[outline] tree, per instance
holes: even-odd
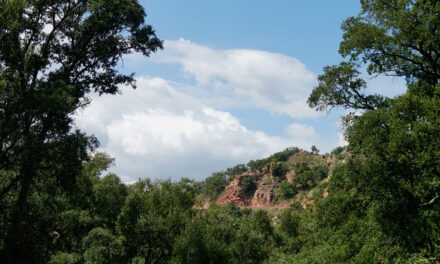
[[[285,199],[289,199],[294,197],[298,192],[298,191],[296,188],[296,186],[286,180],[283,180],[280,185],[280,194],[281,198]]]
[[[152,183],[147,180],[137,182],[129,194],[119,215],[117,221],[117,229],[123,237],[123,245],[125,252],[125,257],[131,262],[132,259],[138,259],[144,263],[165,263],[171,259],[174,242],[185,226],[185,224],[191,214],[194,203],[194,192],[189,181],[183,180],[177,183],[171,183],[171,181],[159,181]]]
[[[356,17],[350,17],[343,22],[342,27],[344,32],[343,39],[340,45],[339,52],[343,57],[348,57],[348,61],[344,62],[337,66],[328,66],[324,68],[324,73],[318,77],[318,85],[311,94],[308,100],[311,107],[322,110],[337,106],[356,109],[371,110],[386,106],[387,99],[379,95],[367,95],[362,91],[367,88],[365,79],[359,78],[360,73],[358,69],[362,66],[366,66],[369,74],[375,76],[381,74],[404,77],[410,86],[410,90],[430,96],[434,94],[440,79],[440,34],[437,29],[439,24],[439,16],[440,8],[437,1],[409,0],[398,1],[376,0],[362,0],[362,13]]]
[[[384,233],[411,252],[423,251],[426,257],[436,256],[440,253],[437,247],[440,235],[440,206],[438,197],[440,192],[440,166],[438,158],[440,154],[440,121],[438,117],[440,101],[440,33],[438,29],[440,22],[440,6],[437,1],[413,0],[363,0],[361,15],[346,19],[342,26],[344,34],[339,51],[347,60],[336,66],[324,67],[324,73],[318,77],[318,85],[313,91],[308,100],[310,106],[320,110],[342,107],[360,110],[361,115],[349,115],[345,118],[347,129],[348,150],[351,155],[344,170],[336,174],[330,185],[334,190],[348,190],[366,206],[364,213],[368,219],[374,219]],[[405,94],[392,98],[388,98],[367,92],[367,82],[360,77],[360,69],[365,66],[369,75],[376,76],[380,74],[405,78],[408,88]],[[349,201],[353,197],[338,196],[342,202]],[[354,209],[346,209],[345,213]]]
[[[85,106],[90,102],[85,95],[93,91],[102,94],[117,94],[119,85],[126,84],[135,87],[133,74],[128,75],[119,73],[115,68],[123,55],[136,52],[146,56],[162,47],[162,43],[156,36],[151,26],[145,24],[145,12],[136,0],[77,0],[59,1],[30,0],[28,1],[0,1],[0,146],[0,170],[13,172],[14,176],[7,179],[7,184],[1,186],[0,200],[12,193],[12,197],[15,201],[9,218],[1,254],[2,259],[10,263],[18,263],[34,261],[35,252],[30,249],[34,243],[23,235],[30,228],[28,216],[28,199],[31,193],[36,190],[36,182],[53,178],[61,189],[68,190],[81,170],[81,163],[87,159],[87,151],[92,150],[98,145],[96,140],[73,128],[72,114],[78,109]]]
[[[314,145],[312,145],[311,150],[313,154],[319,154],[319,149]]]
[[[242,192],[249,196],[253,195],[254,191],[255,191],[257,186],[256,184],[256,180],[254,176],[249,176],[243,178],[240,183]]]

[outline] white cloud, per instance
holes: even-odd
[[[303,64],[295,58],[281,54],[249,49],[223,50],[216,50],[181,39],[176,41],[172,40],[166,41],[164,50],[152,56],[152,60],[159,63],[176,64],[181,65],[184,72],[188,77],[195,77],[196,85],[207,89],[211,89],[221,95],[226,95],[245,106],[257,107],[278,114],[286,114],[293,118],[306,118],[319,116],[319,113],[309,108],[306,103],[307,98],[316,83],[316,76]],[[137,56],[127,57],[127,61],[139,61]]]
[[[323,138],[310,126],[294,121],[285,128],[285,136],[276,136],[247,128],[234,116],[225,110],[229,107],[259,108],[275,114],[284,114],[296,119],[317,117],[323,115],[307,107],[306,100],[316,82],[316,76],[295,58],[279,54],[255,50],[216,50],[184,40],[166,41],[164,50],[152,56],[149,60],[157,63],[179,65],[187,78],[182,82],[174,82],[160,78],[142,77],[137,78],[137,90],[122,86],[122,95],[97,97],[93,95],[91,105],[76,116],[78,126],[89,134],[95,134],[102,143],[101,150],[116,158],[116,167],[111,170],[122,177],[125,182],[131,182],[141,177],[178,179],[182,177],[202,179],[211,173],[241,163],[245,163],[251,159],[259,159],[290,146],[295,146],[306,149],[313,145],[327,149],[334,147],[338,140],[337,136]],[[142,57],[134,54],[125,57],[125,64],[138,68],[144,64]]]
[[[94,97],[90,106],[78,114],[76,118],[78,126],[90,134],[95,134],[103,144],[101,149],[116,158],[116,167],[112,171],[117,173],[128,183],[139,177],[163,178],[168,177],[176,179],[183,177],[202,179],[214,171],[221,170],[239,163],[244,163],[251,159],[261,158],[290,146],[299,146],[307,149],[318,140],[319,136],[311,126],[295,123],[286,128],[288,136],[284,137],[276,136],[270,136],[263,132],[250,130],[241,124],[239,120],[228,112],[216,110],[197,98],[179,92],[174,88],[177,84],[158,78],[139,77],[137,81],[138,88],[134,90],[127,87],[122,87],[122,95],[112,96]]]
[[[312,145],[316,144],[319,140],[319,136],[312,126],[309,126],[298,123],[291,123],[286,129],[289,135],[295,138],[295,140],[301,142],[301,147],[306,148],[310,147]]]

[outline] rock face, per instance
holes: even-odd
[[[255,208],[269,207],[269,206],[273,205],[273,201],[279,197],[279,178],[272,176],[270,168],[266,167],[260,171],[254,172],[246,172],[240,175],[236,176],[234,180],[227,186],[222,196],[218,199],[216,203],[221,204],[232,203],[237,206],[243,206]],[[255,179],[256,183],[256,190],[252,193],[244,193],[241,186],[242,181],[247,177],[252,177],[252,175]]]
[[[286,180],[291,183],[292,183],[294,179],[296,176],[296,174],[294,170],[289,170],[291,171],[287,172],[286,176]]]
[[[284,179],[293,184],[296,177],[298,176],[294,169],[296,164],[301,163],[308,163],[310,167],[321,166],[327,166],[330,170],[327,178],[322,180],[325,182],[331,178],[333,166],[341,162],[344,163],[345,159],[341,161],[332,156],[326,155],[314,155],[305,151],[301,151],[293,155],[283,164],[279,162],[272,162],[261,169],[256,171],[249,171],[236,176],[232,182],[227,186],[223,194],[216,202],[218,204],[232,203],[237,206],[241,207],[256,208],[266,208],[270,207],[285,208],[289,207],[292,202],[299,202],[305,208],[314,204],[313,189],[303,190],[301,195],[289,200],[284,200],[280,199],[280,184]],[[249,176],[254,178],[255,187],[246,193],[243,186],[245,186],[244,182]],[[279,171],[274,171],[280,164],[285,166],[289,170],[283,175],[274,176],[273,173],[277,174]],[[321,197],[326,198],[329,194],[327,188],[326,186]]]
[[[278,178],[274,177],[270,174],[265,174],[258,183],[257,188],[255,192],[251,201],[250,207],[256,208],[267,207],[273,205],[273,201],[279,197],[279,182]]]
[[[250,172],[246,172],[244,173],[236,176],[234,180],[226,187],[224,192],[222,196],[217,200],[217,203],[220,204],[232,203],[237,206],[249,206],[251,202],[250,201],[249,195],[243,192],[241,186],[241,182],[242,182],[244,178],[253,176],[256,174],[251,172]]]

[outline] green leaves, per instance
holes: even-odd
[[[363,0],[361,15],[346,19],[342,26],[344,34],[339,50],[340,54],[349,60],[336,66],[328,66],[324,68],[324,73],[318,77],[318,85],[313,91],[308,100],[310,106],[318,110],[324,110],[339,106],[347,108],[364,110],[360,116],[346,116],[346,137],[349,143],[348,150],[352,156],[344,167],[335,167],[329,188],[330,194],[325,203],[338,198],[342,201],[318,207],[324,220],[334,226],[339,226],[343,219],[359,210],[347,203],[353,198],[359,199],[369,220],[376,224],[391,241],[397,240],[411,252],[423,251],[427,250],[427,254],[437,256],[439,251],[431,243],[438,244],[438,241],[430,240],[438,234],[439,226],[431,224],[439,221],[435,196],[439,195],[440,169],[438,159],[440,151],[439,133],[440,129],[438,88],[440,81],[440,6],[438,1],[410,0]],[[405,94],[395,98],[385,98],[379,95],[368,95],[366,82],[361,78],[359,68],[366,66],[368,74],[376,76],[381,74],[404,77],[408,85],[408,90]],[[341,195],[347,192],[352,194],[343,199]],[[343,208],[332,208],[337,203]]]
[[[38,194],[49,197],[57,190],[68,196],[79,207],[91,201],[90,188],[85,187],[95,179],[80,176],[82,172],[82,165],[88,158],[88,154],[98,146],[96,138],[88,136],[74,129],[72,115],[78,109],[88,104],[87,94],[93,91],[102,94],[117,94],[119,85],[135,85],[133,74],[120,74],[116,68],[123,55],[139,52],[146,56],[162,47],[162,41],[158,39],[152,27],[144,23],[146,15],[141,5],[135,0],[76,0],[60,1],[31,0],[29,1],[0,1],[0,144],[2,148],[0,154],[0,170],[17,172],[15,177],[9,181],[9,185],[0,188],[2,202],[7,192],[13,192],[15,201],[8,201],[9,206],[6,220],[9,224],[2,235],[4,246],[1,257],[10,263],[31,262],[47,262],[47,251],[42,251],[38,254],[41,244],[32,242],[47,237],[45,229],[53,224],[51,217],[59,212],[53,212],[47,221],[42,215],[42,221],[31,215],[31,197]],[[49,204],[56,204],[53,197],[38,209],[45,212]],[[105,218],[116,218],[116,212],[100,213]],[[22,230],[36,230],[27,234]],[[77,186],[76,180],[84,181]],[[30,252],[24,256],[23,252]]]
[[[355,67],[354,63],[341,62],[339,66],[328,66],[324,67],[324,73],[318,77],[318,86],[314,88],[308,99],[309,106],[318,110],[326,110],[335,107],[340,107],[365,110],[373,110],[379,107],[386,106],[386,99],[379,95],[367,95],[363,93],[366,88],[366,82],[361,78],[359,78],[360,72]]]

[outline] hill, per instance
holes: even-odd
[[[321,155],[317,153],[310,152],[296,148],[287,148],[286,150],[276,153],[269,157],[261,160],[251,161],[246,165],[241,164],[221,172],[215,173],[204,181],[200,194],[198,198],[199,206],[206,209],[211,204],[226,204],[231,203],[239,207],[245,207],[254,209],[273,208],[288,208],[294,203],[300,203],[304,209],[308,205],[313,204],[316,199],[321,199],[327,197],[328,193],[327,189],[329,180],[332,174],[332,170],[335,165],[343,163],[348,154],[341,148],[337,148],[330,154]]]

